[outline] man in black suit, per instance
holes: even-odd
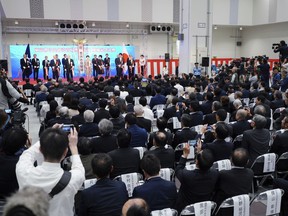
[[[31,63],[29,59],[28,59],[26,54],[24,54],[22,59],[20,60],[20,64],[22,71],[22,76],[23,82],[25,78],[29,78],[29,77],[31,74]]]
[[[66,66],[67,56],[68,55],[64,54],[62,59],[63,73],[63,78],[67,77],[66,76],[66,71],[67,73]]]
[[[282,95],[281,91],[277,90],[275,90],[274,94],[273,92],[274,98],[274,99],[275,100],[271,101],[270,107],[274,112],[275,110],[276,109],[281,107],[285,107],[285,103],[283,99],[282,100]]]
[[[93,76],[94,78],[96,76],[97,77],[96,71],[97,69],[97,55],[94,55],[94,58],[92,60]]]
[[[175,183],[163,179],[159,176],[160,168],[161,168],[159,159],[153,154],[149,154],[144,156],[141,162],[141,167],[144,173],[145,179],[146,180],[144,184],[140,186],[134,188],[133,193],[133,198],[142,198],[147,202],[149,207],[151,211],[156,210],[160,210],[166,208],[173,208],[177,197],[177,192],[176,188]]]
[[[135,63],[134,59],[132,55],[129,55],[129,58],[127,59],[128,73],[128,77],[130,80],[134,77],[134,73]]]
[[[39,58],[38,60],[36,53],[35,55],[34,53],[33,58],[31,62],[33,70],[33,75],[35,81],[36,79],[37,81],[39,72],[40,64]]]
[[[43,72],[43,77],[46,81],[49,75],[49,73],[50,61],[48,60],[48,56],[45,56],[45,58],[42,62]]]
[[[114,181],[109,178],[109,174],[110,174],[113,168],[113,162],[111,158],[108,154],[99,153],[95,155],[95,156],[91,163],[93,171],[97,178],[96,184],[87,189],[83,190],[81,193],[81,202],[80,207],[79,216],[84,216],[88,215],[92,216],[105,215],[121,215],[122,205],[128,200],[128,196],[125,184],[120,181]]]
[[[203,121],[203,124],[213,125],[214,124],[217,122],[216,117],[216,112],[220,109],[222,108],[222,104],[218,101],[214,101],[212,104],[212,113],[206,114]]]
[[[175,171],[177,177],[181,184],[178,194],[176,205],[176,208],[180,213],[184,207],[188,205],[203,201],[211,200],[213,192],[214,192],[218,178],[218,173],[215,169],[210,169],[213,164],[214,160],[213,155],[211,151],[207,149],[205,149],[198,153],[196,159],[196,169],[191,171],[184,169],[186,164],[187,158],[190,152],[190,147],[186,143],[183,149],[183,154]]]
[[[178,144],[186,142],[189,140],[193,140],[196,138],[197,134],[197,132],[191,130],[189,127],[191,119],[191,117],[187,114],[183,114],[181,117],[181,123],[182,129],[177,131],[175,134],[172,145],[174,149]]]
[[[276,137],[274,139],[273,143],[271,147],[270,152],[275,153],[279,156],[285,152],[288,152],[288,142],[287,144],[288,136],[288,117],[285,117],[281,122],[281,126],[284,131],[283,133],[276,135]]]
[[[111,108],[110,106],[109,113],[111,117],[110,120],[113,124],[113,130],[112,134],[116,135],[120,129],[125,128],[125,121],[123,116],[121,114],[120,116],[120,111],[118,107],[116,106],[112,106]]]
[[[130,147],[131,135],[131,133],[126,129],[123,128],[118,132],[117,137],[117,141],[119,148],[109,152],[108,153],[111,157],[113,161],[113,169],[110,175],[110,178],[114,178],[122,174],[130,173],[135,172],[139,172],[140,168],[140,160],[139,151]]]
[[[94,114],[94,121],[92,121],[98,124],[102,119],[109,119],[111,117],[109,113],[110,112],[105,109],[107,105],[107,100],[105,99],[100,99],[99,102],[99,108]]]
[[[56,55],[58,54],[54,55],[52,60],[50,61],[50,65],[52,69],[53,79],[56,79],[57,82],[60,74],[60,67],[61,63],[59,59],[58,60],[58,55]]]
[[[99,131],[98,126],[96,123],[93,123],[94,117],[94,112],[90,110],[86,110],[83,115],[84,117],[85,123],[81,125],[80,129],[79,130],[78,136],[81,137],[94,137],[99,135]]]
[[[154,149],[153,147],[148,151],[145,152],[144,155],[149,154],[154,154],[160,160],[161,168],[170,168],[174,169],[175,155],[175,153],[173,149],[165,148],[165,146],[167,143],[167,138],[165,133],[163,132],[156,132],[156,133],[153,137],[153,143]]]
[[[198,142],[197,147],[197,152],[201,151],[201,149],[209,149],[213,154],[215,162],[216,161],[225,159],[229,159],[233,150],[233,144],[230,142],[226,142],[225,139],[229,134],[229,130],[227,126],[224,122],[216,123],[215,134],[216,139],[211,143],[204,143],[202,146],[202,142]]]
[[[254,174],[252,170],[246,167],[248,160],[248,151],[242,148],[237,148],[232,154],[231,161],[233,166],[231,170],[221,170],[219,173],[219,178],[217,183],[216,192],[214,199],[219,206],[225,199],[230,197],[249,193],[251,189]]]
[[[236,117],[235,115],[237,122],[233,124],[232,125],[232,131],[233,129],[232,137],[233,139],[237,136],[241,134],[243,134],[244,131],[251,129],[251,125],[250,124],[247,120],[247,111],[243,109],[239,109],[238,111],[237,109]]]
[[[103,62],[105,69],[105,76],[108,77],[110,76],[110,56],[109,58],[108,53],[106,53],[105,56],[104,60],[103,58]]]
[[[164,110],[163,117],[167,119],[168,120],[173,117],[174,117],[178,116],[176,114],[176,104],[178,103],[179,99],[177,97],[173,97],[172,102],[172,106],[168,108],[167,108]]]
[[[266,124],[267,121],[265,117],[260,115],[254,115],[253,119],[252,120],[251,125],[253,129],[248,130],[243,133],[242,147],[248,150],[249,156],[249,165],[253,165],[252,164],[257,157],[263,154],[267,153],[269,148],[270,134],[269,130],[264,128]]]
[[[201,109],[199,102],[195,100],[196,101],[191,101],[189,107],[189,113],[190,111],[189,115],[191,116],[190,128],[191,127],[199,125],[202,125],[203,123],[203,112],[199,110]]]
[[[203,101],[203,103],[201,105],[201,111],[202,111],[204,115],[208,114],[212,112],[212,108],[213,98],[214,97],[212,92],[207,92],[205,96],[205,101]]]
[[[134,112],[137,118],[137,125],[140,127],[145,129],[147,133],[150,133],[151,131],[151,124],[152,126],[151,120],[147,119],[146,119],[142,116],[144,116],[144,110],[142,105],[139,104],[134,106]]]
[[[115,63],[117,75],[119,77],[123,77],[123,67],[124,61],[123,63],[122,53],[119,53],[116,59],[115,58]]]
[[[98,98],[104,98],[108,99],[108,93],[106,92],[104,92],[104,84],[103,83],[99,83],[98,88],[99,92],[96,94]]]
[[[72,80],[73,82],[74,70],[74,65],[75,67],[74,62],[74,60],[70,58],[70,55],[68,55],[68,59],[67,57],[65,68],[66,68],[66,73],[67,81],[71,81]]]

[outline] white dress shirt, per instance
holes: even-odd
[[[40,151],[40,143],[38,142],[22,153],[16,167],[16,174],[19,186],[20,189],[28,185],[42,188],[44,190],[48,193],[52,192],[51,191],[59,181],[62,176],[64,171],[60,166],[60,163],[40,162],[43,160],[43,156]],[[81,161],[79,155],[71,155],[72,162],[71,173],[71,178],[69,184],[60,193],[55,195],[50,201],[49,212],[49,216],[69,216],[74,215],[73,211],[74,201],[74,197],[77,192],[80,188],[85,179],[85,171]],[[34,167],[34,161],[37,160],[38,167]]]

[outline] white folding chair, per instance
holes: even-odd
[[[63,102],[63,98],[61,97],[55,97],[54,99],[58,104],[60,107]]]
[[[84,184],[84,189],[86,189],[96,184],[97,180],[98,179],[94,178],[92,179],[88,179],[84,181],[83,186]]]
[[[174,179],[174,173],[175,171],[173,169],[169,168],[161,168],[160,170],[160,174],[159,172],[161,178],[168,181],[173,181]]]
[[[223,159],[225,160],[221,160],[214,162],[212,168],[213,168],[219,171],[224,170],[231,170],[231,161],[228,159]]]
[[[155,210],[151,212],[151,216],[177,216],[178,214],[178,212],[174,209],[168,208],[164,208],[166,209],[159,210]]]
[[[138,150],[139,152],[140,159],[142,159],[144,155],[144,152],[147,151],[147,148],[143,147],[133,147],[133,148]]]
[[[134,105],[139,105],[139,101],[140,97],[133,97],[134,103]]]
[[[132,197],[133,191],[136,186],[138,186],[138,182],[143,179],[143,176],[141,174],[134,172],[136,173],[131,173],[123,174],[114,178],[115,180],[119,180],[125,183],[129,198],[130,197]]]
[[[281,202],[284,191],[281,189],[272,189],[274,190],[269,190],[261,193],[253,199],[250,205],[250,216],[258,216],[279,215],[281,206]]]
[[[216,207],[216,203],[211,201],[203,201],[205,202],[200,202],[186,206],[182,211],[180,215],[181,216],[188,215],[192,215],[199,216],[197,215],[209,216],[213,213]]]
[[[186,164],[185,169],[188,170],[195,170],[196,168],[196,164]]]

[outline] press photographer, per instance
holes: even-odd
[[[288,56],[288,48],[286,43],[283,39],[279,44],[276,43],[272,45],[272,49],[274,50],[274,54],[275,53],[279,52],[279,58],[282,64],[284,61]]]

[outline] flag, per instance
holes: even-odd
[[[122,50],[122,54],[124,63],[124,67],[123,72],[125,73],[126,72],[128,68],[127,67],[127,60],[129,57],[129,55],[126,48],[125,44],[123,42]]]
[[[26,48],[25,54],[26,54],[29,59],[31,58],[30,47],[29,43]]]

